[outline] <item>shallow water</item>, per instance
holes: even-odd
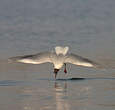
[[[0,3],[0,110],[114,110],[115,108],[115,21],[115,1],[113,0],[59,0],[31,0],[2,0]],[[7,62],[8,58],[13,56],[20,55],[37,53],[43,51],[48,51],[57,45],[68,46],[70,47],[70,51],[82,56],[89,58],[101,64],[106,68],[101,69],[97,69],[77,67],[74,65],[67,64],[67,69],[68,73],[66,76],[63,72],[63,68],[60,70],[56,81],[54,78],[53,72],[53,68],[51,64],[45,64],[37,65],[13,63],[11,64]]]
[[[0,96],[2,100],[1,99],[0,106],[1,104],[0,109],[5,110],[12,109],[21,110],[19,109],[23,110],[27,109],[28,110],[38,110],[36,109],[45,110],[76,110],[74,109],[83,110],[90,110],[94,109],[95,110],[99,109],[104,110],[109,110],[107,109],[114,110],[115,108],[115,97],[114,99],[115,92],[115,88],[114,84],[115,82],[115,78],[109,79],[111,78],[105,78],[107,79],[101,78],[91,78],[89,79],[87,78],[83,80],[56,80],[56,81],[53,79],[37,79],[29,81],[22,81],[8,80],[0,81],[0,89],[1,93]]]

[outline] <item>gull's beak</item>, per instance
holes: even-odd
[[[57,72],[58,74],[59,69],[54,69],[55,78],[56,80]]]

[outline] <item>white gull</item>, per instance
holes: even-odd
[[[67,47],[56,46],[55,49],[55,51],[53,52],[43,52],[32,55],[28,55],[20,56],[12,57],[8,59],[11,62],[19,62],[24,63],[39,64],[49,62],[49,63],[53,63],[54,67],[54,71],[55,77],[56,78],[58,71],[62,68],[63,64],[65,67],[64,72],[67,73],[66,67],[66,63],[71,63],[79,66],[92,67],[99,67],[99,65],[93,61],[90,60],[81,56],[71,53],[70,54],[68,53],[69,47],[65,46]]]

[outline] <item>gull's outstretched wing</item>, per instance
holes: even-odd
[[[96,63],[86,58],[84,58],[80,56],[74,54],[71,54],[67,55],[65,59],[65,63],[70,63],[81,66],[90,67],[96,67],[100,66]]]
[[[42,52],[44,53],[39,53],[34,55],[30,55],[20,56],[13,57],[8,59],[8,61],[13,62],[18,62],[25,63],[38,64],[49,62],[53,62],[51,60],[51,56],[55,53],[47,52]]]

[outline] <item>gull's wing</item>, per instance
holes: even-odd
[[[96,67],[100,66],[96,63],[86,58],[83,58],[83,57],[70,53],[72,54],[68,54],[65,59],[65,63],[70,63],[81,66],[90,67]]]
[[[40,53],[33,55],[29,55],[19,56],[13,57],[8,59],[8,61],[13,62],[18,62],[25,63],[38,64],[49,62],[53,62],[51,60],[51,56],[55,54],[54,53],[48,52],[42,52],[44,53]]]

